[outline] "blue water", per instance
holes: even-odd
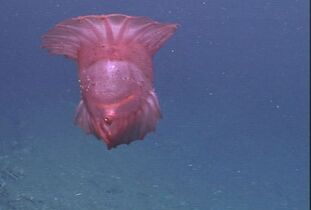
[[[98,1],[92,0],[86,1],[70,0],[66,1],[38,0],[28,1],[13,0],[1,2],[0,17],[0,210],[88,210],[308,210],[309,204],[309,2],[301,0],[285,0],[281,1],[263,0],[241,1],[219,0],[193,1],[177,0],[163,1],[130,0]],[[104,144],[93,137],[85,134],[72,123],[75,109],[80,97],[75,62],[60,56],[52,56],[40,47],[42,35],[57,23],[67,18],[83,15],[121,13],[138,16],[148,16],[158,21],[180,24],[178,31],[154,57],[155,85],[164,118],[159,122],[156,132],[147,136],[144,141],[137,141],[128,146],[124,145],[112,150],[107,150]]]

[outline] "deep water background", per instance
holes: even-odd
[[[224,0],[188,1],[182,0],[156,1],[138,0],[90,1],[72,0],[64,1],[12,0],[1,2],[0,17],[0,210],[22,209],[93,210],[291,210],[307,210],[309,206],[309,24],[309,1],[297,0],[274,1],[270,0],[242,0],[238,1]],[[104,144],[85,134],[73,124],[74,111],[79,99],[76,69],[74,62],[63,57],[50,55],[40,47],[42,35],[57,23],[67,18],[83,15],[121,13],[138,16],[147,16],[162,22],[175,22],[180,24],[178,31],[157,54],[154,60],[155,85],[164,117],[159,123],[155,133],[148,135],[146,139],[108,151]]]

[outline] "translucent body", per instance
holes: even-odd
[[[143,139],[147,133],[154,130],[157,122],[161,115],[158,101],[153,88],[153,80],[152,57],[167,39],[176,31],[176,24],[162,24],[145,17],[134,17],[116,14],[111,15],[89,16],[80,17],[67,20],[57,25],[46,34],[43,38],[43,47],[48,48],[51,53],[62,54],[77,61],[80,86],[82,97],[77,109],[76,119],[76,123],[88,133],[94,134],[98,138],[102,139],[107,145],[109,149],[120,144],[127,144],[137,139]]]

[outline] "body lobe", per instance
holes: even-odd
[[[134,43],[125,44],[120,41],[120,43],[107,44],[103,46],[99,43],[95,46],[84,46],[79,53],[78,60],[79,66],[78,71],[82,95],[85,100],[92,100],[92,103],[105,104],[114,104],[121,101],[125,98],[132,98],[143,97],[143,94],[152,91],[153,76],[152,67],[152,61],[146,50],[141,46]]]
[[[95,63],[87,68],[79,69],[80,86],[83,96],[90,97],[99,102],[113,103],[114,102],[128,96],[128,95],[137,93],[137,90],[147,88],[147,86],[150,87],[151,81],[146,78],[141,70],[139,69],[133,64],[126,61],[112,60],[100,60]]]

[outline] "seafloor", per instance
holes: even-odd
[[[0,151],[0,210],[47,210],[54,209],[60,210],[65,209],[84,210],[88,209],[97,210],[123,210],[128,209],[143,210],[178,209],[182,210],[195,209],[189,206],[189,202],[194,195],[189,195],[186,187],[194,187],[182,181],[183,176],[176,177],[174,167],[181,167],[180,172],[191,167],[174,157],[173,145],[161,149],[157,142],[161,135],[157,133],[151,135],[143,142],[137,141],[129,146],[124,145],[112,150],[108,151],[105,146],[94,138],[86,135],[78,128],[71,124],[75,105],[63,102],[52,105],[43,104],[29,108],[24,108],[15,115],[17,119],[5,119],[0,122],[3,129]]]
[[[167,122],[171,117],[178,114],[172,111],[170,117],[162,120],[156,132],[148,136],[143,142],[137,141],[128,146],[124,145],[108,151],[104,144],[92,137],[86,135],[78,128],[73,125],[72,120],[75,104],[64,101],[52,103],[41,102],[16,111],[14,119],[7,116],[2,116],[1,126],[2,130],[0,153],[0,210],[162,210],[247,210],[251,209],[284,210],[290,210],[299,209],[300,204],[305,203],[305,198],[298,198],[295,193],[301,193],[293,184],[282,185],[277,181],[293,175],[286,175],[278,178],[271,175],[271,171],[261,171],[260,164],[265,164],[265,168],[269,170],[270,164],[249,154],[234,154],[235,148],[231,147],[226,147],[224,143],[220,142],[223,135],[221,130],[206,133],[197,129],[200,119],[195,123],[187,124],[176,127],[173,123]],[[239,147],[247,146],[247,142],[252,141],[247,133],[238,133]],[[234,141],[234,134],[229,132],[230,137],[224,141]],[[274,155],[267,147],[265,155]],[[278,164],[283,164],[282,159],[272,160]],[[213,151],[212,143],[216,145],[219,151]],[[166,129],[165,125],[176,128],[173,130]],[[241,161],[231,159],[241,156]],[[271,170],[278,166],[271,164]],[[202,140],[209,139],[209,144]],[[203,144],[210,145],[204,149]]]

